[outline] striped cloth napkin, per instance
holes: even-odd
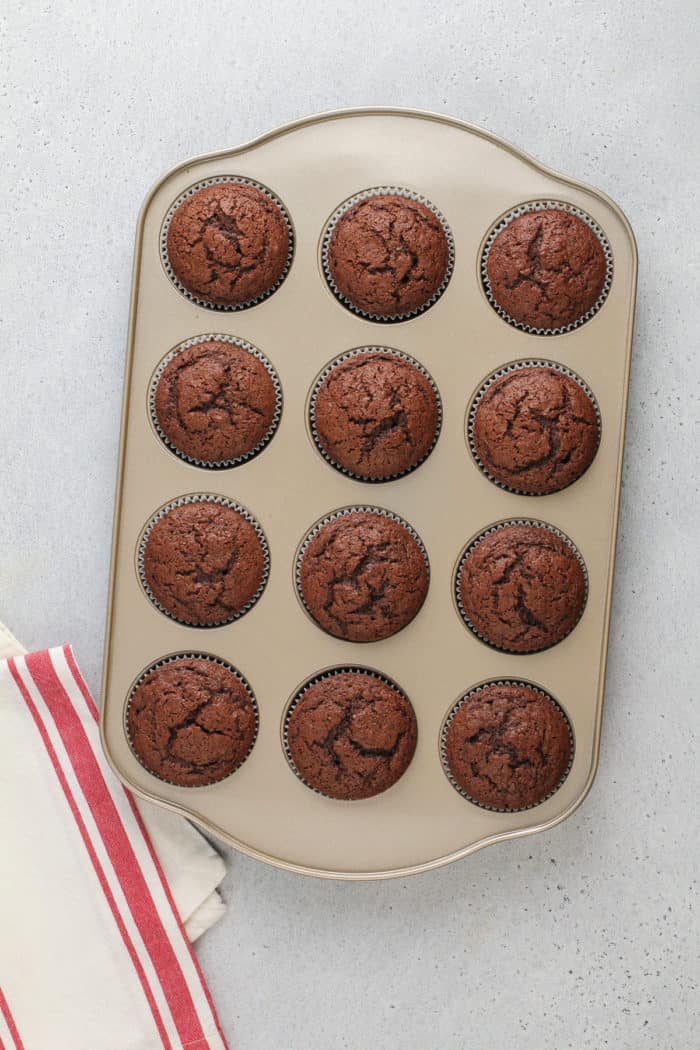
[[[100,746],[97,711],[68,646],[0,660],[0,842],[0,1049],[14,1050],[225,1050],[226,1043],[207,989],[160,862],[135,802],[110,770]]]

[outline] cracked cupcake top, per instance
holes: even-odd
[[[416,718],[411,705],[402,693],[383,679],[358,671],[347,671],[323,677],[303,690],[288,719],[286,730],[287,745],[298,774],[307,785],[334,799],[357,800],[377,795],[392,786],[405,772],[414,754],[417,738]]]
[[[184,786],[200,786],[213,783],[233,773],[247,757],[255,739],[257,723],[255,706],[245,686],[233,671],[210,660],[186,657],[174,660],[148,672],[132,694],[127,713],[127,725],[131,746],[142,764],[155,775],[173,784]]]
[[[586,222],[568,211],[557,209],[529,211],[512,219],[496,237],[488,253],[487,272],[492,294],[498,306],[514,321],[535,328],[549,330],[568,326],[581,319],[597,302],[604,288],[607,266],[605,254],[599,239]]]
[[[585,573],[580,561],[567,542],[545,526],[513,524],[501,527],[482,537],[462,561],[458,576],[458,592],[462,608],[471,625],[486,642],[502,650],[518,653],[538,652],[559,642],[573,630],[583,611],[587,594]]]
[[[583,387],[568,375],[556,369],[538,365],[514,369],[491,383],[480,398],[473,420],[472,437],[478,458],[487,472],[504,486],[529,494],[545,494],[560,491],[581,476],[595,457],[599,439],[599,425],[595,406]]]
[[[379,194],[355,203],[338,220],[330,237],[327,258],[330,275],[340,293],[356,308],[370,315],[394,317],[419,310],[431,300],[444,281],[449,266],[449,248],[447,236],[440,221],[430,208],[418,201],[398,195]]]
[[[270,291],[285,272],[290,249],[290,233],[282,211],[270,197],[254,186],[226,182],[204,187],[185,199],[173,214],[167,233],[167,253],[173,272],[182,285],[195,296],[209,303],[226,306],[241,306]]]
[[[556,704],[536,690],[521,684],[493,683],[478,690],[459,706],[450,723],[445,738],[445,754],[449,771],[458,785],[474,802],[493,809],[515,811],[537,805],[557,789],[570,766],[572,754],[572,741],[567,720]]]
[[[151,528],[143,554],[143,575],[154,597],[166,612],[181,622],[196,626],[211,626],[234,619],[254,598],[263,582],[265,573],[265,556],[261,541],[252,523],[234,508],[211,501],[203,500],[170,508]]]
[[[171,445],[185,456],[208,463],[217,464],[247,456],[268,436],[276,411],[276,390],[272,377],[261,361],[247,349],[226,341],[212,340],[198,343],[177,353],[165,367],[157,383],[154,401],[155,413],[159,427]]]
[[[437,394],[428,378],[412,363],[399,355],[380,351],[366,350],[334,365],[319,387],[314,399],[313,422],[317,443],[330,459],[340,467],[363,478],[381,480],[405,473],[420,463],[429,452],[436,438],[439,422],[439,407]]]
[[[302,556],[299,576],[301,597],[314,620],[326,631],[336,637],[355,642],[376,641],[390,637],[408,624],[419,611],[427,593],[429,577],[426,559],[419,543],[403,524],[382,514],[368,511],[348,511],[322,525],[308,544]]]

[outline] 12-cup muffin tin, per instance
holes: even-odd
[[[168,173],[149,194],[138,220],[104,669],[101,723],[104,748],[117,774],[139,795],[177,810],[250,855],[298,872],[347,879],[377,878],[428,870],[497,841],[550,827],[568,816],[583,800],[595,776],[600,736],[636,280],[636,248],[624,215],[605,195],[550,171],[494,136],[452,118],[413,111],[376,109],[327,114],[288,125],[245,146],[191,160]],[[425,604],[408,627],[382,642],[350,643],[321,632],[303,609],[295,587],[296,551],[314,523],[348,506],[378,507],[411,524],[427,549],[431,580]],[[469,446],[469,412],[474,396],[491,373],[522,360],[551,361],[582,378],[595,395],[602,420],[600,447],[591,467],[574,484],[556,494],[534,497],[507,492],[483,475]],[[401,779],[381,795],[355,802],[334,801],[308,789],[294,773],[282,747],[285,714],[300,685],[321,672],[338,667],[364,668],[396,682],[414,706],[419,731],[415,757]],[[405,476],[378,484],[345,476],[325,460],[311,441],[308,418],[314,383],[330,361],[359,347],[388,347],[413,357],[432,376],[441,397],[440,438],[422,465]],[[177,653],[206,653],[235,667],[250,685],[260,717],[257,739],[248,759],[233,775],[211,786],[183,789],[152,776],[133,755],[125,731],[125,704],[135,682],[150,664]],[[571,539],[586,564],[589,596],[581,620],[567,638],[544,652],[516,655],[489,648],[464,625],[455,600],[455,573],[464,550],[482,531],[510,520],[543,521]],[[555,698],[569,717],[575,743],[572,767],[560,788],[542,804],[519,812],[495,812],[474,805],[456,791],[443,770],[440,753],[443,726],[456,701],[486,681],[526,681]],[[323,276],[324,234],[341,204],[374,187],[396,187],[429,201],[450,227],[454,251],[450,280],[428,310],[390,325],[358,315],[339,302]],[[139,581],[139,544],[145,528],[160,509],[181,497],[209,493],[250,511],[267,537],[270,563],[266,587],[247,614],[218,628],[195,628],[170,619],[148,599]],[[154,375],[175,347],[208,334],[242,339],[262,353],[280,380],[282,407],[277,430],[257,455],[226,469],[210,470],[177,457],[156,434],[148,408]],[[161,253],[163,232],[174,203],[193,186],[224,176],[260,182],[282,203],[294,233],[290,265],[273,293],[243,310],[214,309],[183,294],[169,275]],[[489,303],[482,275],[483,254],[494,226],[523,205],[548,201],[567,205],[591,218],[606,238],[611,279],[603,302],[585,324],[548,336],[509,325]]]

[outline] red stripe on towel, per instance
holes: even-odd
[[[5,996],[0,986],[0,1009],[14,1043],[15,1050],[24,1050],[24,1045],[19,1034],[15,1021],[11,1012]],[[0,1047],[3,1045],[0,1039]]]

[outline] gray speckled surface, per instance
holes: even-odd
[[[227,1033],[242,1050],[292,1050],[465,1048],[687,1050],[697,1040],[700,925],[697,908],[700,765],[697,758],[698,540],[699,265],[696,238],[700,79],[696,53],[700,21],[695,0],[532,3],[504,0],[444,4],[397,0],[393,5],[210,1],[205,9],[182,3],[104,5],[12,2],[0,20],[7,57],[0,72],[2,159],[0,482],[0,615],[29,647],[71,641],[93,690],[98,691],[134,223],[144,192],[164,170],[189,155],[233,145],[289,119],[328,108],[367,104],[412,105],[442,111],[482,124],[551,165],[606,190],[625,209],[638,238],[641,266],[615,601],[601,767],[592,795],[572,819],[546,835],[496,847],[431,875],[386,884],[348,885],[304,880],[235,856],[224,888],[229,914],[201,943],[199,953]]]

